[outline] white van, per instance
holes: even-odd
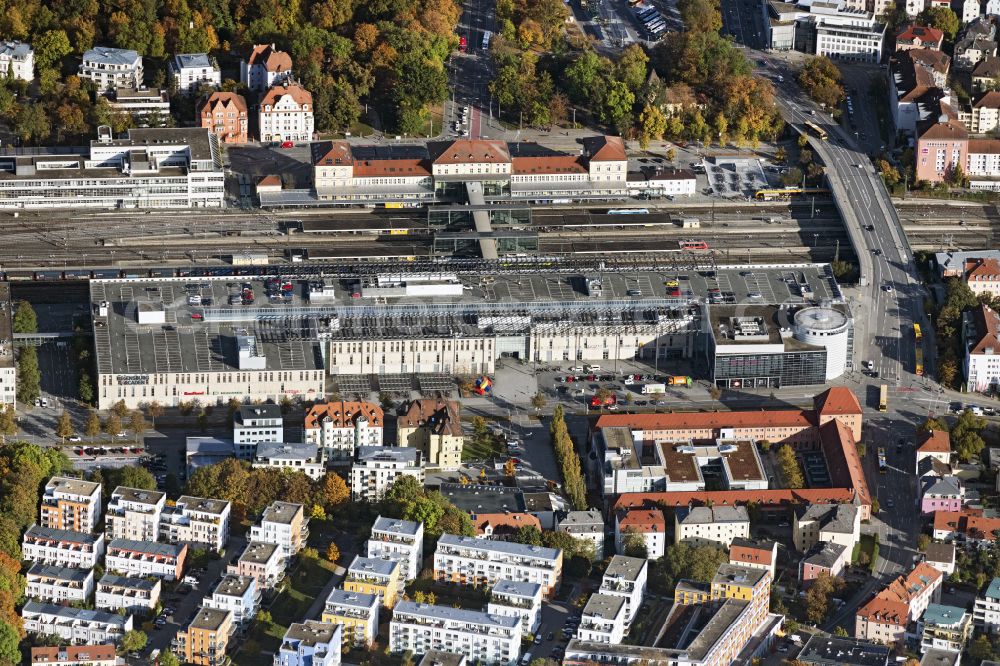
[[[586,371],[594,373],[603,371],[600,365],[587,365],[586,367]]]
[[[521,666],[527,666],[532,660],[532,656],[531,652],[526,652],[522,657],[520,662]]]

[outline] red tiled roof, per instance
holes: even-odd
[[[644,533],[653,532],[665,533],[666,527],[666,522],[662,511],[658,509],[649,510],[645,509],[626,510],[619,518],[618,523],[619,530],[623,531],[629,529]]]
[[[292,62],[289,54],[285,52],[276,50],[274,44],[267,44],[263,45],[255,45],[248,60],[249,64],[263,64],[267,71],[272,72],[284,72],[292,70]]]
[[[858,615],[871,621],[904,626],[910,618],[910,605],[914,599],[924,593],[927,589],[939,584],[943,577],[943,573],[925,562],[921,562],[905,576],[899,576],[882,589],[877,595],[858,611]]]
[[[317,403],[310,408],[305,417],[304,426],[306,430],[319,428],[322,421],[329,419],[332,423],[334,428],[346,428],[353,427],[358,418],[364,416],[372,426],[383,427],[383,409],[375,404],[364,401],[333,401],[324,403]]]
[[[773,548],[773,541],[766,544],[738,544],[735,542],[731,545],[729,559],[730,563],[741,563],[771,565],[774,553]]]
[[[673,507],[687,506],[690,504],[703,505],[710,501],[715,505],[730,505],[745,504],[752,501],[764,506],[772,506],[788,504],[844,503],[853,501],[855,493],[851,488],[821,488],[819,489],[793,489],[710,491],[677,491],[621,494],[616,501],[615,508],[620,509],[651,507],[658,505]]]
[[[354,160],[350,144],[345,141],[332,141],[326,144],[322,144],[314,159],[314,165],[319,166],[326,166],[345,165],[352,164]]]
[[[299,106],[308,105],[312,106],[312,94],[297,83],[288,83],[271,87],[264,96],[260,102],[261,106],[269,105],[273,107],[283,97],[287,95],[291,97]]]
[[[456,401],[446,401],[435,399],[418,399],[410,403],[405,414],[397,418],[397,428],[427,426],[433,434],[455,437],[462,437],[463,433],[459,414],[461,405]]]
[[[821,415],[828,415],[863,414],[862,409],[856,395],[849,389],[845,387],[832,387],[814,398],[815,411]]]
[[[88,645],[70,645],[55,647],[32,647],[31,652],[31,660],[32,664],[58,663],[78,661],[87,662],[102,660],[114,660],[116,656],[116,649],[114,645],[108,644],[92,644]],[[60,653],[64,654],[64,659],[60,659]]]
[[[733,427],[799,427],[806,428],[815,425],[808,410],[762,410],[753,412],[682,412],[658,414],[605,414],[598,418],[594,428],[621,426],[644,430],[664,430],[703,429]]]
[[[585,174],[589,172],[575,156],[558,156],[518,157],[512,158],[512,172],[519,175],[530,174],[569,174],[574,173]]]
[[[946,122],[937,122],[929,126],[920,136],[920,140],[966,140],[968,137],[968,132],[962,123],[954,120],[950,120]]]
[[[504,531],[504,528],[509,528],[512,532],[521,527],[534,527],[540,530],[542,529],[540,521],[536,516],[526,513],[481,513],[473,515],[472,519],[478,534],[483,535],[487,526],[492,527],[493,531]]]
[[[428,176],[432,174],[422,159],[376,159],[376,160],[354,161],[353,177],[394,176],[398,177],[409,176]]]
[[[969,139],[967,150],[968,154],[996,154],[1000,153],[1000,140],[994,139]]]
[[[856,442],[851,429],[838,420],[826,422],[820,429],[821,445],[832,483],[845,488],[854,488],[862,502],[866,504],[870,504],[870,496],[861,460],[857,450]]]
[[[946,531],[952,533],[959,533],[978,538],[991,540],[995,538],[994,532],[1000,529],[1000,518],[985,517],[982,510],[966,508],[959,512],[945,511],[936,511],[933,515],[933,530],[938,531]]]
[[[937,431],[933,430],[925,432],[921,435],[922,440],[917,447],[917,452],[934,453],[949,453],[951,450],[949,433],[944,431]]]
[[[876,596],[858,610],[857,615],[870,621],[882,624],[892,624],[898,626],[905,626],[908,622],[909,608],[908,604],[883,598],[884,597]]]
[[[905,28],[897,36],[897,42],[914,42],[918,40],[922,43],[929,43],[940,44],[943,39],[943,32],[933,27],[911,24]]]
[[[265,186],[263,187],[274,186],[281,186],[282,184],[281,178],[277,175],[271,174],[261,178],[257,184],[258,187]]]
[[[627,161],[627,156],[624,143],[621,137],[613,136],[600,136],[583,140],[589,155],[589,161]]]
[[[201,110],[202,115],[207,113],[213,114],[219,109],[226,111],[233,110],[244,115],[247,111],[247,107],[245,99],[241,95],[231,92],[226,92],[218,91],[211,94],[202,105]]]
[[[985,305],[981,305],[973,311],[973,315],[980,338],[969,350],[969,354],[983,354],[987,349],[1000,350],[1000,338],[998,338],[998,328],[1000,328],[1000,318],[992,309]]]
[[[973,107],[978,108],[1000,108],[1000,91],[991,90],[983,93],[979,96],[977,100],[973,103]]]
[[[505,142],[501,141],[491,140],[459,139],[446,144],[439,148],[439,152],[433,160],[433,164],[498,163],[511,163],[511,157]]]

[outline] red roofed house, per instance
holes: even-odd
[[[987,545],[997,540],[997,534],[1000,530],[1000,518],[985,517],[982,509],[964,508],[960,511],[935,511],[933,518],[933,531],[932,535],[935,540],[950,542],[957,538],[971,544]]]
[[[1000,262],[993,258],[970,258],[965,261],[964,279],[970,290],[977,295],[985,293],[1000,295]]]
[[[917,474],[920,475],[920,461],[926,458],[933,458],[946,465],[951,465],[951,453],[950,434],[945,431],[940,431],[932,430],[923,432],[919,435],[916,448],[916,460]]]
[[[943,579],[942,572],[921,561],[907,576],[899,576],[856,613],[855,639],[892,644],[902,639],[909,622],[919,619],[932,601],[937,602],[940,598],[940,589]]]
[[[506,540],[511,537],[522,527],[533,527],[541,531],[542,527],[538,518],[532,514],[512,512],[513,513],[478,513],[471,516],[472,521],[476,529],[477,536],[501,540]]]
[[[117,662],[116,646],[112,644],[88,644],[46,647],[32,647],[30,660],[32,665],[43,664],[53,666],[116,666]]]
[[[773,581],[776,574],[777,550],[777,541],[757,541],[741,538],[736,538],[730,543],[729,560],[730,564],[735,564],[753,568],[770,570]]]
[[[247,142],[248,115],[246,102],[243,97],[235,93],[216,91],[202,103],[200,110],[201,126],[217,136],[222,143],[229,144],[239,144]]]
[[[260,124],[259,133],[261,142],[311,141],[314,128],[313,101],[311,93],[298,84],[285,82],[270,88],[260,101],[259,110]]]
[[[920,48],[927,48],[936,50],[940,50],[943,42],[944,34],[941,30],[932,27],[910,24],[902,29],[896,36],[896,51],[901,51]]]
[[[653,560],[658,559],[664,555],[666,543],[666,522],[662,511],[658,509],[631,509],[616,514],[615,533],[616,550],[620,554],[625,554],[624,536],[633,532],[642,535],[646,546],[647,558]]]
[[[995,311],[985,305],[981,305],[963,316],[963,341],[966,351],[963,368],[969,390],[983,392],[1000,383],[1000,338],[997,333],[1000,329],[1000,318]]]
[[[384,417],[382,408],[372,403],[364,401],[331,401],[313,405],[306,414],[304,422],[305,443],[324,447],[326,459],[334,464],[349,464],[353,459],[357,448],[363,446],[383,446]]]
[[[275,44],[266,44],[262,45],[255,45],[252,50],[248,61],[241,61],[241,82],[253,91],[263,92],[275,85],[281,84],[290,78],[292,71],[292,60],[288,53],[276,50]]]

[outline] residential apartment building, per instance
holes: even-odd
[[[972,635],[973,627],[972,616],[965,608],[938,604],[929,604],[921,619],[921,623],[923,628],[921,638],[921,651],[925,653],[930,650],[942,650],[955,653],[963,652]]]
[[[304,507],[300,504],[276,501],[264,510],[259,524],[251,526],[250,541],[277,544],[286,567],[288,561],[293,557],[304,547],[309,534],[308,527],[308,520],[304,515]]]
[[[61,606],[33,601],[28,601],[21,610],[24,629],[30,635],[53,635],[72,645],[118,644],[125,633],[133,629],[133,619],[131,615],[124,616],[99,611]]]
[[[200,666],[221,666],[229,662],[226,653],[229,640],[235,629],[232,612],[202,607],[197,612],[186,629],[178,632],[171,643],[171,648],[181,661]]]
[[[229,565],[227,569],[228,573],[246,577],[253,577],[257,582],[261,590],[272,589],[285,577],[285,560],[278,545],[273,543],[267,543],[256,541],[250,541],[246,546],[236,562]]]
[[[977,596],[974,603],[973,618],[974,625],[985,632],[994,633],[1000,631],[1000,577],[992,579],[985,591]]]
[[[118,662],[116,647],[112,645],[87,644],[78,646],[35,647],[31,648],[30,662],[33,666],[37,665],[56,666],[117,666]]]
[[[625,600],[619,596],[606,595],[601,593],[593,593],[582,611],[580,624],[576,633],[576,638],[580,640],[612,644],[618,644],[623,641],[625,634]]]
[[[105,549],[105,538],[103,534],[92,534],[41,527],[34,525],[27,529],[22,538],[22,558],[33,562],[50,565],[91,569],[101,562]]]
[[[88,50],[83,54],[81,64],[78,71],[80,78],[92,81],[96,84],[98,90],[112,90],[119,87],[132,88],[142,88],[144,74],[142,57],[135,50],[98,46]]]
[[[487,608],[487,613],[494,615],[507,615],[519,618],[522,634],[534,634],[538,629],[541,623],[542,588],[539,584],[500,580],[491,587]]]
[[[163,127],[170,116],[170,107],[169,94],[166,89],[142,87],[138,88],[130,88],[120,87],[104,95],[112,109],[129,114],[136,125],[147,125],[155,128]]]
[[[371,646],[375,641],[378,632],[380,601],[378,595],[344,590],[335,587],[326,598],[321,618],[323,622],[338,624],[343,627],[342,637],[345,644],[361,647]]]
[[[850,553],[860,538],[860,527],[861,521],[860,512],[857,507],[851,504],[813,504],[806,507],[798,507],[793,514],[792,532],[794,545],[799,552],[805,552],[819,542],[832,542],[842,544]]]
[[[915,452],[916,456],[916,473],[920,475],[920,462],[926,458],[933,458],[946,465],[950,465],[952,453],[950,435],[947,431],[929,430],[918,434]]]
[[[341,660],[342,626],[334,624],[309,620],[302,623],[292,623],[284,634],[278,653],[275,658],[274,666],[340,666]]]
[[[537,517],[525,512],[483,513],[475,512],[471,517],[476,531],[476,535],[482,538],[504,540],[515,540],[511,538],[523,527],[533,527],[541,531],[543,526]]]
[[[422,486],[425,476],[421,453],[418,449],[378,446],[362,446],[357,449],[357,457],[351,469],[350,481],[352,497],[356,500],[373,501],[379,500],[393,483],[402,476],[413,476]]]
[[[220,68],[215,58],[203,53],[175,55],[170,64],[169,71],[171,82],[175,90],[185,95],[192,95],[198,92],[202,86],[219,87],[222,81]]]
[[[298,84],[287,82],[270,88],[259,103],[259,118],[260,138],[261,142],[293,142],[298,141],[307,142],[312,140],[314,128],[313,99],[311,93]]]
[[[376,595],[384,607],[391,609],[395,605],[403,586],[402,567],[398,560],[355,556],[347,570],[343,585],[344,591]]]
[[[949,576],[955,571],[956,559],[956,548],[954,543],[941,543],[933,542],[927,545],[924,555],[924,561],[931,566],[940,571],[945,576]]]
[[[469,585],[484,584],[491,585],[502,579],[541,584],[544,597],[549,598],[558,588],[561,582],[563,555],[562,550],[501,541],[494,541],[453,535],[445,533],[439,538],[434,558],[434,575],[437,580]]]
[[[1000,294],[1000,261],[992,257],[967,259],[965,263],[963,279],[971,291],[978,296],[982,294]],[[996,93],[999,98],[1000,93]]]
[[[957,539],[967,545],[972,546],[987,547],[997,540],[995,534],[1000,528],[1000,518],[984,515],[983,509],[966,507],[958,512],[936,511],[933,515],[932,537],[936,540],[948,542],[953,542]]]
[[[940,50],[943,42],[944,34],[941,30],[928,26],[919,25],[914,22],[905,26],[896,34],[895,45],[896,51],[901,51],[913,49],[924,48]]]
[[[588,510],[586,511],[570,511],[557,525],[557,531],[566,532],[575,538],[590,541],[594,546],[595,561],[602,561],[604,557],[604,546],[606,526],[602,514],[596,510]]]
[[[322,447],[327,461],[330,465],[345,465],[351,463],[358,448],[372,446],[379,447],[383,445],[384,414],[382,408],[372,403],[364,401],[334,401],[316,403],[307,411],[304,422],[304,440],[308,443]]]
[[[37,562],[32,564],[26,575],[26,583],[25,596],[43,602],[64,605],[76,602],[87,602],[94,589],[94,577],[92,569],[86,569],[42,564]]]
[[[930,476],[922,479],[921,514],[929,514],[938,511],[960,511],[964,503],[965,495],[965,488],[957,476],[950,476],[936,477]]]
[[[254,45],[247,61],[241,61],[241,82],[248,87],[251,91],[262,92],[289,79],[292,73],[292,62],[290,56],[285,52],[277,50],[275,44]]]
[[[626,628],[630,626],[637,615],[642,603],[647,586],[648,570],[648,560],[620,555],[614,555],[606,568],[599,591],[603,594],[622,597],[625,601],[625,615],[624,620]]]
[[[460,416],[459,402],[430,399],[413,400],[408,407],[406,413],[397,419],[397,446],[418,448],[426,465],[447,470],[457,470],[460,466],[464,440]]]
[[[519,619],[509,616],[498,616],[476,611],[402,601],[394,609],[389,632],[389,650],[397,654],[409,651],[415,654],[423,654],[432,649],[456,652],[482,664],[497,664],[511,666],[517,662],[520,652],[521,631]]]
[[[258,610],[262,594],[256,578],[249,576],[243,576],[232,574],[226,574],[212,592],[210,596],[206,596],[202,601],[203,606],[222,611],[228,611],[232,613],[234,624],[245,626],[254,618]]]
[[[108,543],[107,554],[105,558],[105,571],[134,576],[153,576],[168,580],[175,580],[181,577],[188,550],[187,544],[177,545],[126,539],[114,539]]]
[[[703,507],[681,508],[675,510],[675,543],[688,542],[694,545],[719,545],[728,549],[735,538],[749,538],[750,519],[747,510],[744,506]]]
[[[367,556],[371,558],[394,559],[401,563],[401,575],[404,583],[416,579],[423,567],[423,543],[424,527],[422,523],[397,519],[385,518],[379,515],[372,527],[371,535],[367,542]]]
[[[772,580],[776,578],[777,549],[778,545],[776,541],[753,541],[742,538],[736,538],[731,543],[729,549],[729,563],[752,568],[767,569],[771,574]]]
[[[823,575],[838,577],[849,562],[852,553],[841,544],[827,541],[822,541],[814,544],[805,554],[799,563],[799,580],[802,584],[803,588],[807,588],[815,580]]]
[[[101,484],[73,478],[54,476],[47,482],[41,498],[39,516],[39,523],[42,527],[90,533],[95,530],[101,516]]]
[[[256,445],[256,451],[252,464],[254,468],[268,467],[293,471],[302,473],[314,480],[322,478],[326,472],[326,465],[321,448],[308,443],[294,443],[262,442]]]
[[[231,502],[217,499],[202,498],[183,495],[174,502],[167,502],[161,514],[159,536],[162,541],[175,544],[183,543],[195,548],[204,548],[217,552],[222,551],[228,542],[230,531]]]
[[[234,414],[233,435],[237,456],[244,460],[251,461],[256,451],[256,444],[263,442],[285,442],[284,436],[283,417],[280,406],[275,404],[242,405],[240,410]]]
[[[1000,356],[997,352],[1000,348],[1000,338],[997,333],[1000,329],[1000,316],[989,306],[983,304],[963,314],[963,338],[965,353],[963,368],[969,391],[986,392],[1000,383]]]
[[[244,97],[236,93],[218,91],[213,93],[201,103],[198,113],[201,121],[201,127],[207,129],[224,144],[242,144],[248,142],[248,107]]]
[[[0,76],[9,77],[31,83],[34,79],[34,51],[30,45],[17,41],[5,40],[0,43]]]
[[[111,574],[104,574],[98,583],[95,600],[95,607],[101,610],[115,612],[122,609],[128,614],[135,614],[143,616],[155,609],[160,599],[162,588],[161,579],[157,578],[152,579],[145,577],[128,577]]]
[[[112,492],[105,519],[107,538],[112,539],[126,539],[138,541],[156,541],[159,537],[161,515],[165,506],[166,498],[165,493],[153,490],[138,489],[119,486]]]
[[[617,553],[626,554],[628,549],[629,535],[634,534],[641,538],[646,550],[647,559],[657,559],[663,556],[666,546],[666,523],[662,512],[658,509],[652,510],[636,509],[622,512],[616,515],[615,529],[616,549]]]
[[[921,617],[929,604],[940,600],[940,589],[943,578],[941,573],[925,563],[921,562],[906,576],[899,576],[857,611],[854,636],[859,639],[888,643],[894,643],[902,638],[909,623]]]
[[[958,120],[964,124],[971,134],[984,134],[992,132],[1000,125],[1000,92],[989,90],[975,96],[970,106],[958,111]]]

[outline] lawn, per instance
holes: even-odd
[[[245,641],[238,652],[234,655],[233,661],[243,666],[272,666],[273,656],[278,650],[285,632],[290,624],[303,621],[309,608],[333,575],[333,564],[323,559],[315,560],[302,558],[294,571],[290,573],[284,582],[284,588],[267,610],[271,613],[272,621],[267,623],[257,621],[252,626]]]
[[[477,441],[476,437],[470,437],[466,438],[463,448],[462,455],[462,461],[481,460],[503,456],[505,452],[504,446],[495,435],[490,434],[481,441]]]

